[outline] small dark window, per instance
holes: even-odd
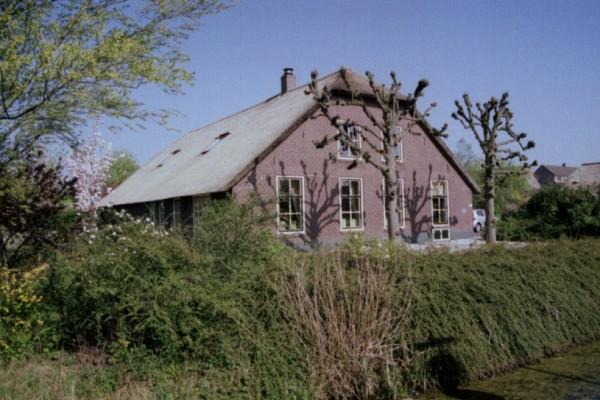
[[[160,168],[164,165],[161,163],[157,165],[156,168]]]
[[[174,150],[170,153],[173,155],[174,155],[180,152],[181,150],[179,149],[175,149],[177,150]]]
[[[217,136],[213,142],[203,151],[202,150],[201,155],[205,155],[206,154],[211,150],[225,138],[230,135],[230,132],[226,132]]]

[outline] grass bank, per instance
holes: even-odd
[[[9,399],[116,398],[134,399],[183,398],[240,399],[273,398],[303,399],[331,397],[335,390],[361,390],[372,398],[401,398],[408,392],[484,378],[570,346],[600,338],[600,240],[559,241],[531,244],[521,248],[489,247],[458,253],[436,250],[418,254],[399,247],[356,241],[347,243],[335,251],[295,254],[259,236],[253,237],[253,248],[209,248],[213,235],[207,235],[206,245],[188,247],[175,239],[128,235],[128,241],[118,241],[111,232],[107,238],[81,244],[68,258],[53,262],[53,296],[47,297],[53,317],[58,347],[25,359],[6,361],[0,372],[0,397]],[[307,308],[313,307],[310,319],[289,318],[299,298]],[[355,375],[345,388],[332,389],[331,383],[336,374],[346,377],[350,373]],[[374,338],[380,342],[377,355],[362,343]],[[330,369],[315,368],[317,361],[334,359]],[[112,239],[121,245],[117,254]],[[222,243],[235,244],[235,237]],[[286,297],[285,289],[296,290]],[[365,359],[356,363],[355,354]]]
[[[425,255],[411,256],[415,283],[412,328],[413,364],[408,378],[413,386],[428,388],[435,386],[453,386],[468,380],[480,379],[531,361],[573,345],[600,338],[600,240],[581,240],[577,241],[556,241],[516,248],[494,247],[454,254],[436,251]]]

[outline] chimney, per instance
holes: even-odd
[[[296,81],[293,68],[283,68],[283,74],[281,77],[281,94],[284,94],[289,91],[294,89],[296,86]]]
[[[566,163],[562,163],[562,167],[566,167]]]

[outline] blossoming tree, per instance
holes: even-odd
[[[97,204],[106,193],[106,181],[108,176],[108,172],[112,162],[112,151],[111,144],[103,139],[101,134],[98,129],[94,129],[91,135],[86,138],[81,145],[73,150],[69,162],[70,172],[77,180],[75,184],[76,196],[76,205],[79,210],[86,215],[87,219],[95,220],[97,208]]]

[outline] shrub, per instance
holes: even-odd
[[[534,194],[528,202],[517,212],[498,222],[498,236],[502,240],[556,239],[562,237],[577,238],[595,236],[600,236],[600,198],[592,192],[591,188],[586,187],[574,188],[554,185],[542,189]]]
[[[478,379],[526,363],[570,345],[589,341],[600,337],[600,290],[600,240],[568,241],[564,240],[528,245],[519,248],[495,246],[458,253],[438,251],[423,255],[407,255],[404,265],[413,265],[415,292],[412,320],[414,362],[407,380],[419,387],[452,386],[471,380]]]
[[[192,242],[153,226],[149,221],[128,220],[101,226],[97,232],[84,234],[70,250],[61,254],[52,262],[49,282],[45,289],[62,334],[62,344],[71,350],[85,345],[97,347],[110,353],[116,362],[129,364],[134,371],[144,371],[145,360],[159,358],[165,367],[193,361],[203,368],[203,391],[207,398],[283,397],[305,389],[299,355],[289,344],[272,283],[274,261],[273,238],[260,231],[249,230],[247,236],[231,236],[229,240],[237,243],[220,244],[231,251],[222,256],[218,252],[221,247],[209,244],[209,236],[199,236]],[[222,217],[225,221],[220,225],[216,215],[206,218],[223,228],[227,223],[248,228],[247,215],[229,204],[230,213]],[[243,242],[249,237],[253,246],[246,257]],[[238,223],[229,222],[237,214]],[[114,216],[105,220],[115,222]]]
[[[387,393],[386,397],[397,391],[399,374],[406,366],[406,324],[411,294],[411,284],[408,275],[396,280],[400,274],[391,274],[392,266],[385,262],[385,250],[374,244],[355,239],[345,244],[340,251],[321,252],[305,255],[301,254],[292,259],[289,271],[280,281],[283,302],[285,303],[291,332],[298,346],[302,347],[308,356],[307,360],[314,398],[329,399],[370,398]]]
[[[193,236],[193,246],[207,254],[211,257],[211,264],[214,274],[225,278],[234,271],[240,270],[240,264],[251,264],[255,268],[270,268],[275,258],[284,251],[283,245],[272,234],[267,224],[272,220],[270,215],[264,213],[255,205],[253,201],[240,205],[228,197],[227,199],[212,201],[202,213],[199,223],[194,229]]]
[[[41,297],[36,290],[40,280],[47,271],[47,266],[43,265],[26,272],[12,270],[7,268],[0,268],[0,355],[3,359],[18,358],[29,354],[39,342],[44,322],[40,308]]]

